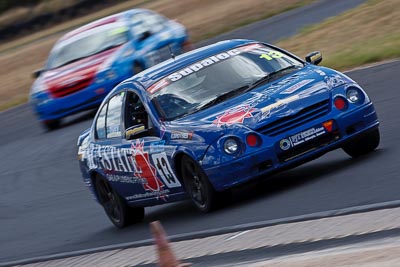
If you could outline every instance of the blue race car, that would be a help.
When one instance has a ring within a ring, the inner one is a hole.
[[[51,129],[58,127],[62,118],[80,111],[100,105],[105,96],[119,83],[144,69],[170,58],[171,53],[178,54],[190,48],[189,38],[185,27],[175,21],[166,18],[149,10],[139,9],[133,9],[101,19],[81,27],[64,35],[54,46],[45,65],[44,69],[35,72],[36,81],[32,85],[30,96],[31,103],[36,114],[46,128]]]
[[[372,102],[360,86],[344,74],[328,68],[316,66],[323,59],[319,52],[310,53],[305,61],[277,47],[268,44],[247,40],[229,40],[198,49],[161,63],[121,83],[107,97],[98,111],[91,128],[82,133],[78,140],[80,166],[84,181],[113,223],[119,228],[143,219],[145,206],[157,205],[190,197],[197,208],[205,212],[213,210],[229,196],[230,189],[244,183],[314,159],[331,150],[341,148],[353,158],[372,151],[378,146],[380,140],[378,118]]]

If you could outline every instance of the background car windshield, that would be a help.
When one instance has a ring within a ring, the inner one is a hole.
[[[152,100],[164,120],[172,120],[195,112],[212,103],[215,98],[235,90],[243,88],[243,91],[253,84],[269,74],[280,70],[290,68],[291,66],[300,68],[304,66],[302,62],[288,55],[266,46],[258,45],[255,49],[240,48],[238,54],[204,67],[197,71],[193,71],[176,81],[168,81],[168,85],[151,95]]]
[[[93,30],[93,32],[89,34],[86,32],[77,37],[72,37],[71,41],[68,40],[64,43],[54,49],[50,55],[47,68],[52,69],[71,63],[75,61],[101,52],[123,44],[128,41],[128,28],[124,26],[113,27],[104,27],[99,29]]]

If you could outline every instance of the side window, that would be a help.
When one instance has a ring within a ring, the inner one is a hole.
[[[144,14],[142,13],[136,13],[138,14],[134,14],[131,23],[132,21],[132,27],[133,35],[137,37],[138,37],[147,31],[148,31],[152,30],[146,26],[144,22],[145,18]]]
[[[122,106],[124,98],[125,92],[121,92],[110,99],[108,106],[106,121],[106,137],[109,138],[118,137],[122,136],[121,133],[121,118]]]
[[[125,108],[125,123],[126,129],[127,129],[134,126],[141,126],[145,127],[142,129],[148,129],[149,127],[149,122],[148,115],[146,111],[142,102],[138,96],[138,95],[132,92],[127,92],[127,96]]]
[[[135,36],[139,36],[146,32],[155,33],[159,32],[160,31],[164,28],[165,24],[165,19],[160,16],[156,14],[147,12],[142,12],[144,13],[138,13],[133,15],[133,17],[131,21],[133,25],[132,28],[133,33]]]
[[[100,112],[96,122],[96,138],[101,139],[102,139],[106,138],[105,121],[108,104],[105,104],[102,108]]]
[[[164,28],[165,20],[160,16],[156,14],[152,13],[147,13],[146,15],[145,24],[150,28],[153,33],[156,33],[160,31]]]

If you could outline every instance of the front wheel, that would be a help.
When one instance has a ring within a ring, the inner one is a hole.
[[[42,124],[44,128],[48,131],[50,131],[55,130],[59,128],[61,123],[61,120],[57,119],[53,120],[50,120],[42,121]]]
[[[100,204],[102,205],[107,215],[111,221],[115,226],[119,228],[123,228],[134,223],[142,221],[144,217],[144,207],[135,207],[135,208],[128,206],[124,199],[122,199],[114,189],[110,185],[106,180],[101,177],[98,177],[95,182],[96,190]]]
[[[342,147],[345,152],[352,157],[355,158],[371,152],[377,148],[380,142],[380,135],[379,128],[377,128],[373,130],[358,138],[352,140],[347,143]]]
[[[182,157],[181,172],[185,188],[187,192],[197,209],[203,212],[209,212],[216,209],[221,203],[227,203],[222,198],[227,197],[227,193],[224,192],[222,193],[215,191],[213,187],[209,181],[206,175],[198,163],[188,156]]]

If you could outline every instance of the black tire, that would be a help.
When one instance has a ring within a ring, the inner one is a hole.
[[[215,191],[213,187],[209,181],[206,175],[198,163],[188,156],[184,155],[182,159],[181,164],[181,172],[184,185],[187,193],[198,210],[205,212],[209,212],[214,210],[226,203],[226,199],[220,199],[228,196],[230,191],[219,192]]]
[[[373,130],[358,138],[352,140],[345,144],[342,148],[347,154],[354,158],[364,155],[370,152],[371,152],[377,148],[380,142],[380,135],[379,128],[377,128]]]
[[[44,128],[48,131],[52,131],[58,129],[60,127],[61,121],[62,120],[48,120],[46,121],[42,121],[42,124]]]
[[[115,226],[119,228],[123,228],[132,224],[142,221],[144,217],[145,212],[143,207],[137,207],[133,208],[126,204],[125,200],[121,198],[118,194],[110,185],[106,180],[101,177],[97,177],[95,182],[95,186],[99,202],[103,207],[107,215],[111,221]]]

